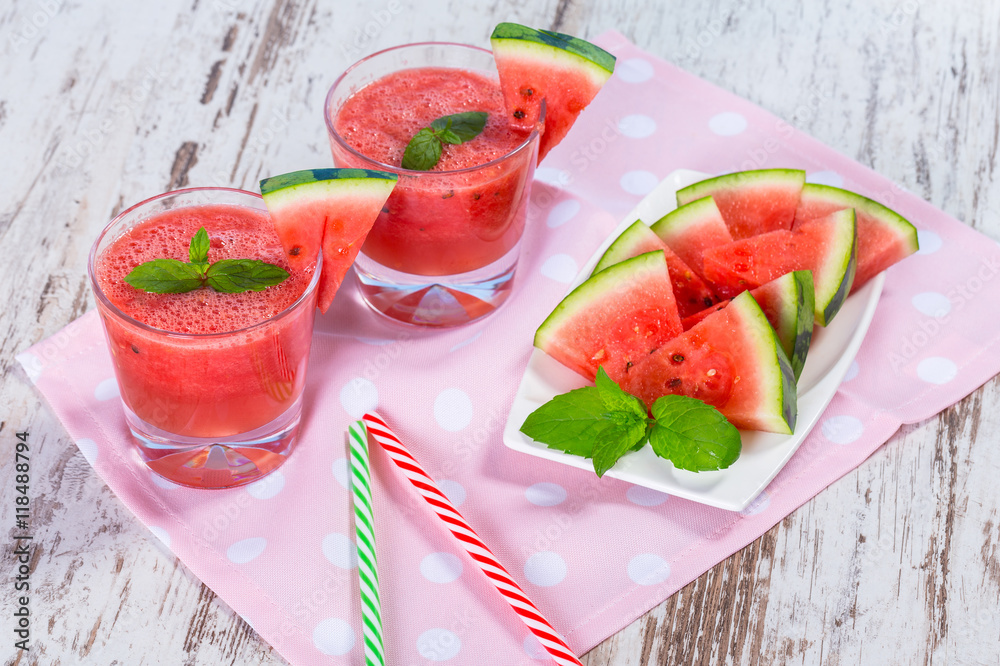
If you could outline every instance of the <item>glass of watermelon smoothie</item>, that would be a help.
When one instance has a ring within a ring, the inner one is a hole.
[[[477,47],[447,43],[419,43],[387,49],[363,59],[347,70],[331,87],[326,100],[325,115],[334,162],[339,167],[356,167],[394,172],[399,180],[366,240],[354,266],[364,299],[375,310],[399,321],[428,326],[450,326],[466,323],[489,313],[506,300],[511,289],[527,215],[528,201],[538,154],[539,129],[514,129],[505,120],[504,102],[491,52]],[[440,117],[470,111],[488,112],[485,128],[478,136],[460,145],[444,144],[440,161],[429,171],[402,169],[402,156],[411,137]]]
[[[293,451],[299,424],[320,271],[314,265],[295,271],[288,264],[261,197],[250,192],[221,188],[201,188],[176,191],[153,197],[119,214],[104,230],[91,249],[88,272],[111,353],[126,420],[141,460],[157,474],[175,483],[198,488],[226,488],[253,482],[280,466]],[[205,287],[178,294],[149,293],[130,286],[123,279],[138,264],[162,257],[188,261],[189,242],[201,226],[206,228],[210,241],[208,260],[257,259],[280,266],[291,273],[282,283],[257,292],[221,293]]]

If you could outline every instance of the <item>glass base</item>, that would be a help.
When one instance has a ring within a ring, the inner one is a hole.
[[[165,432],[146,423],[123,404],[125,415],[139,455],[150,470],[173,483],[193,488],[208,489],[232,488],[255,482],[281,466],[291,453],[296,442],[301,412],[301,396],[283,415],[266,425],[249,432],[231,436],[202,438],[180,436]]]
[[[410,274],[391,269],[360,253],[354,265],[361,293],[366,303],[377,312],[395,320],[416,325],[434,327],[450,327],[468,323],[491,313],[507,299],[512,288],[519,248],[517,245],[499,260],[481,269],[457,275],[429,276]]]

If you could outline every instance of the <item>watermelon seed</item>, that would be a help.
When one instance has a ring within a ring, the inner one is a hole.
[[[685,359],[683,355],[681,354],[676,354],[672,356],[672,361],[676,363],[682,363]]]
[[[705,305],[705,307],[710,307],[714,304],[712,298],[706,296],[705,298],[704,296],[703,302]]]
[[[454,190],[449,190],[447,193],[442,195],[442,199],[446,199],[450,198],[454,196]]]
[[[534,92],[532,88],[523,88],[519,91],[522,96],[528,97],[532,96]]]
[[[478,200],[481,198],[481,194],[477,192],[476,191],[473,195],[474,200]]]
[[[292,256],[297,256],[301,254],[302,250],[301,246],[295,246],[288,252]]]
[[[140,351],[133,343],[131,346],[132,351],[137,354],[141,352]]]
[[[513,112],[513,116],[517,119],[519,120],[524,118],[526,114],[523,110],[519,109],[518,109]]]
[[[383,206],[382,211],[383,213],[387,213],[387,215],[390,211],[388,206],[386,205],[387,206]]]
[[[681,386],[682,382],[683,381],[679,378],[672,378],[669,383],[669,387],[675,389]]]
[[[718,372],[714,369],[709,369],[706,374],[711,377],[711,376],[715,376],[717,373]]]

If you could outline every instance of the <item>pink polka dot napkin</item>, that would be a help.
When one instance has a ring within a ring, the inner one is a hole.
[[[348,281],[328,314],[318,318],[309,371],[302,441],[291,459],[273,475],[244,489],[199,492],[173,485],[148,472],[130,449],[108,354],[94,311],[19,356],[19,360],[88,460],[119,498],[198,576],[292,664],[361,664],[363,651],[344,431],[365,410],[377,407],[534,601],[579,653],[586,651],[770,528],[783,517],[862,462],[903,424],[924,420],[957,401],[1000,371],[999,335],[989,316],[1000,309],[1000,247],[892,183],[797,131],[772,115],[636,48],[613,31],[598,40],[619,57],[616,75],[539,169],[515,292],[504,308],[481,322],[447,331],[421,331],[380,320],[367,310]],[[846,186],[890,205],[918,226],[922,250],[890,271],[874,322],[850,372],[814,432],[764,492],[742,513],[725,512],[509,450],[502,444],[501,431],[529,355],[533,331],[564,293],[576,273],[622,216],[665,176],[680,167],[714,173],[769,166],[805,168],[808,180]],[[547,659],[539,645],[380,450],[373,450],[373,482],[388,664],[532,664]]]

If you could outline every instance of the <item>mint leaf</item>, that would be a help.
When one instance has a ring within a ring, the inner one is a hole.
[[[226,259],[211,264],[206,273],[206,284],[217,291],[227,293],[241,293],[249,290],[261,291],[267,287],[278,284],[288,277],[290,273],[279,267],[259,260],[243,259]]]
[[[528,416],[519,430],[536,441],[544,443],[551,448],[587,458],[591,457],[596,440],[604,430],[615,427],[614,423],[607,418],[607,411],[596,387],[588,386],[558,395],[537,409]]]
[[[606,373],[601,366],[596,376],[595,385],[598,390],[602,400],[609,411],[614,413],[619,412],[645,424],[648,418],[647,409],[641,400],[621,389]]]
[[[204,227],[200,227],[192,239],[190,244],[189,255],[189,261],[193,264],[202,264],[207,263],[207,257],[210,246],[210,241],[207,233]]]
[[[694,472],[724,469],[733,464],[740,456],[741,442],[739,431],[715,408],[699,400],[685,396],[669,395],[656,399],[651,410],[655,422],[649,433],[649,442],[655,453],[659,456],[670,460],[675,467]]]
[[[617,424],[602,431],[596,439],[593,448],[593,463],[595,471],[598,477],[602,477],[604,473],[611,469],[624,454],[635,449],[636,445],[644,445],[646,440],[647,425],[645,417],[641,420],[634,420],[626,424]]]
[[[440,159],[444,143],[461,144],[478,136],[484,129],[488,116],[487,112],[465,112],[441,117],[433,121],[430,127],[419,130],[405,148],[401,166],[406,169],[426,171],[434,167]]]
[[[442,142],[432,130],[425,128],[419,131],[411,140],[405,149],[401,166],[406,169],[426,171],[432,169],[440,159],[442,148]]]
[[[449,141],[449,143],[463,143],[476,137],[483,131],[489,114],[485,112],[462,112],[440,118],[432,122],[431,127],[434,131],[448,130],[457,137],[458,141]]]
[[[138,289],[149,292],[162,294],[187,292],[202,286],[202,275],[196,266],[174,259],[162,258],[146,262],[135,267],[124,279],[129,284]]]
[[[123,280],[137,289],[153,293],[184,293],[206,286],[223,293],[241,293],[249,290],[258,291],[280,283],[290,275],[280,267],[259,260],[247,259],[228,259],[208,264],[210,241],[205,228],[201,227],[192,238],[189,249],[190,263],[170,258],[156,259],[136,266]]]

